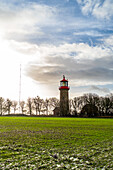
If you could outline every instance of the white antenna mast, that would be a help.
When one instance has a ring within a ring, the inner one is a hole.
[[[21,63],[20,65],[20,73],[19,86],[19,114],[20,112],[20,108],[21,96]]]

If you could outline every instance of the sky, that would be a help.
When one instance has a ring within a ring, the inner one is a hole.
[[[37,95],[43,98],[55,97],[59,98],[59,83],[64,74],[69,81],[70,91],[70,98],[76,97],[85,93],[95,93],[104,96],[113,93],[113,0],[18,0],[0,0],[0,96],[6,98],[19,100],[20,74],[21,71],[21,100],[25,100],[29,97],[36,97]]]

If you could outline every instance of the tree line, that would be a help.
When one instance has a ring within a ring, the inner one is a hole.
[[[69,105],[70,115],[77,117],[88,117],[107,116],[113,116],[113,94],[110,94],[104,97],[101,97],[96,94],[89,93],[78,97],[74,97],[74,98],[69,100]],[[59,99],[58,99],[55,97],[49,98],[44,100],[38,96],[34,97],[36,98],[31,98],[29,97],[26,102],[24,101],[20,101],[20,103],[14,100],[6,99],[6,100],[2,97],[0,97],[0,115],[15,113],[19,113],[33,115],[53,115],[53,110],[57,107],[59,107],[60,103]]]
[[[9,99],[6,99],[6,100],[2,97],[0,97],[0,115],[8,114],[8,115],[12,113],[14,113],[14,115],[17,111],[19,113],[32,115],[33,114],[38,115],[43,114],[47,115],[52,114],[52,110],[56,107],[59,106],[59,101],[58,99],[54,97],[47,99],[43,99],[38,96],[34,97],[36,98],[31,98],[29,97],[26,102],[24,101],[16,102],[18,101],[14,100],[13,101]]]
[[[89,117],[106,116],[113,116],[113,94],[110,94],[104,97],[101,96],[101,97],[96,94],[88,93],[89,94],[85,94],[82,96],[76,97],[72,100],[70,100],[70,112],[71,114],[79,117],[79,116],[82,117]]]

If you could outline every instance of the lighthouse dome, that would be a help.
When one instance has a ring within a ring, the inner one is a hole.
[[[69,89],[68,84],[68,80],[66,80],[64,75],[63,74],[63,78],[60,82],[60,86],[59,90],[64,89],[70,90]]]

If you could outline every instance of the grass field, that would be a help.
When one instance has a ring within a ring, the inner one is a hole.
[[[4,170],[15,169],[56,169],[60,170],[65,169],[93,169],[97,170],[100,169],[113,169],[113,119],[101,119],[79,118],[52,118],[46,117],[48,118],[40,117],[41,118],[35,117],[0,117],[0,169],[6,169]]]

